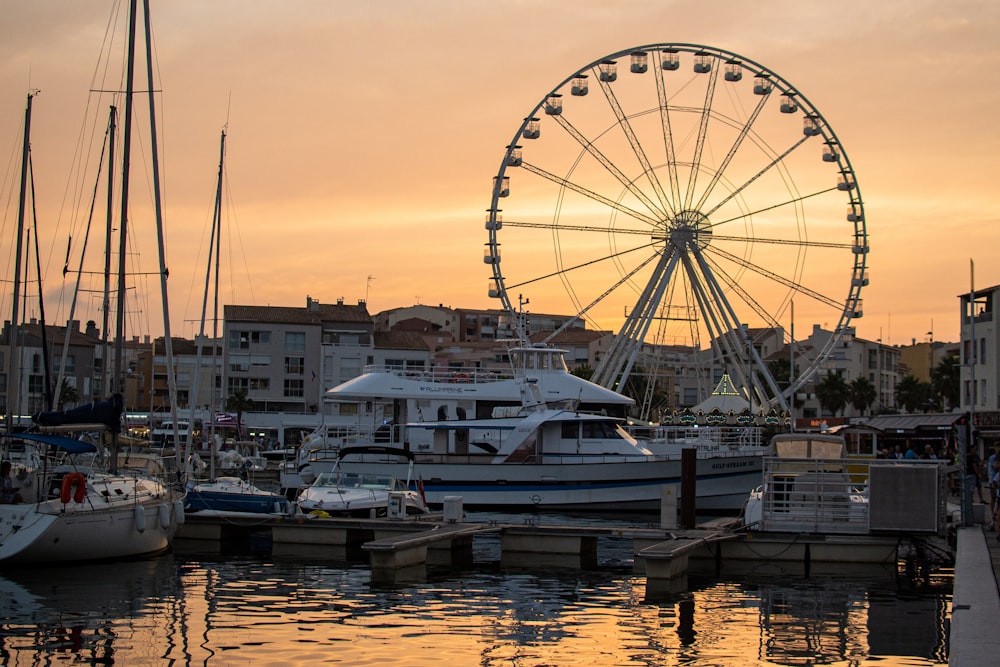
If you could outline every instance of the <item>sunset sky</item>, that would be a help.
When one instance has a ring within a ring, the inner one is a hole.
[[[484,215],[500,160],[522,120],[551,89],[583,65],[634,46],[678,41],[719,47],[766,65],[802,91],[834,128],[855,169],[865,205],[871,251],[863,317],[855,322],[860,337],[894,344],[959,338],[958,294],[969,292],[971,259],[977,288],[999,284],[1000,190],[1000,5],[993,0],[765,1],[757,3],[700,1],[546,2],[445,0],[368,2],[173,0],[152,5],[164,190],[173,335],[194,336],[200,311],[221,130],[227,128],[223,303],[304,306],[308,295],[323,302],[367,300],[370,313],[418,303],[476,308],[497,307],[486,294],[490,268],[483,263]],[[35,88],[32,127],[33,160],[47,299],[58,291],[71,220],[80,216],[71,166],[89,101],[113,4],[94,0],[1,0],[0,48],[3,250],[0,268],[9,273],[26,94]],[[551,313],[542,294],[529,294],[533,309]],[[45,312],[51,322],[67,315],[55,302]],[[143,249],[143,264],[155,265],[155,252]],[[9,320],[10,289],[2,304]]]

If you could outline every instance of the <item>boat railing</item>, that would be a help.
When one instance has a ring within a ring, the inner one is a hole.
[[[955,468],[942,460],[906,460],[839,458],[798,458],[766,456],[763,460],[762,508],[760,528],[766,531],[860,534],[889,531],[912,530],[919,532],[938,531],[944,524],[943,516],[947,513],[948,477]]]
[[[708,448],[714,446],[719,449],[762,448],[768,446],[764,429],[754,426],[662,426],[632,426],[629,430],[633,435],[649,442],[669,444],[675,443],[695,445],[702,448]]]
[[[847,459],[793,459],[768,456],[763,459],[763,501],[760,529],[768,531],[861,534],[869,533],[868,485],[853,483]]]
[[[369,365],[364,367],[363,372],[367,374],[383,373],[418,382],[462,384],[480,384],[512,379],[514,375],[508,370],[473,368],[449,368],[425,370],[410,369],[389,365]]]

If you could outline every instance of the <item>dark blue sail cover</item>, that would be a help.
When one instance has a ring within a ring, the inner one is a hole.
[[[98,423],[104,425],[114,433],[120,433],[122,428],[123,398],[121,394],[114,394],[110,400],[90,403],[69,410],[40,412],[32,416],[32,421],[41,426],[59,426],[79,424],[93,424]]]

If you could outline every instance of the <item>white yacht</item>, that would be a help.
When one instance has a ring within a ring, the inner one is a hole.
[[[454,370],[444,373],[414,373],[374,369],[327,392],[330,401],[383,402],[390,414],[368,433],[369,442],[400,448],[413,453],[428,505],[441,507],[448,496],[461,497],[466,506],[498,509],[621,510],[658,510],[665,485],[680,484],[682,455],[656,455],[622,429],[630,399],[568,373],[562,349],[523,346],[510,351],[512,372]],[[750,490],[760,483],[761,455],[743,452],[724,451],[697,458],[697,508],[706,511],[727,511],[739,509]],[[342,463],[342,470],[405,477],[407,461],[391,454],[369,454]],[[313,479],[335,467],[336,455],[308,455],[297,463],[298,473]]]

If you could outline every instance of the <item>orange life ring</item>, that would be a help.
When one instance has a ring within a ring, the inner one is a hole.
[[[76,503],[82,502],[86,494],[86,478],[82,473],[74,472],[66,475],[62,482],[60,496],[61,502],[65,504],[69,502],[71,496]]]
[[[454,378],[453,383],[467,383],[469,380],[469,376],[464,373],[458,373]]]

